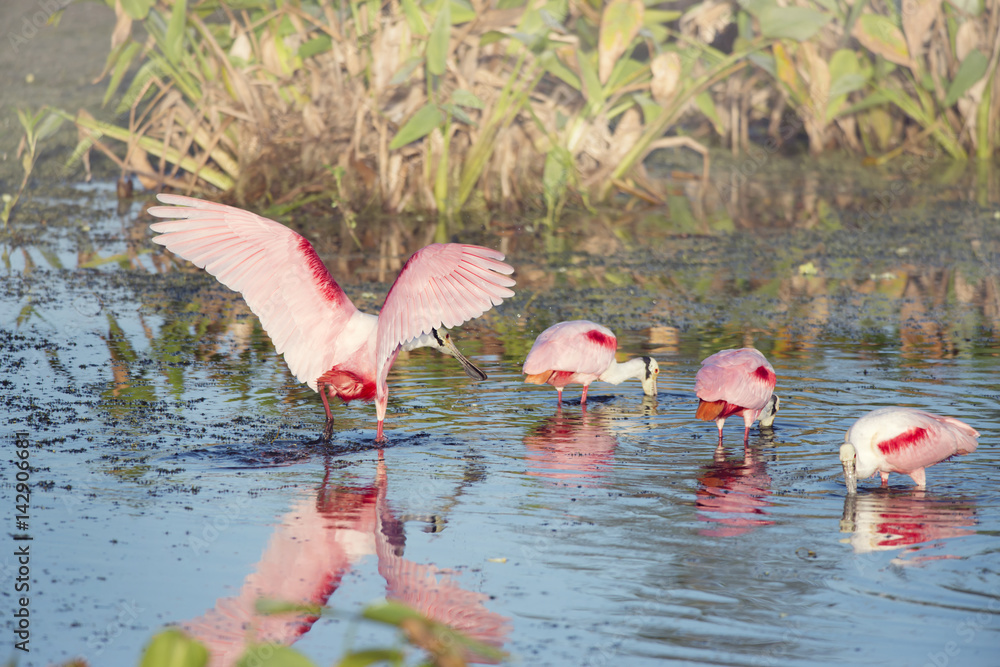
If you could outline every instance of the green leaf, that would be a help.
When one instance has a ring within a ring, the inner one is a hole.
[[[762,9],[758,15],[762,37],[775,39],[786,38],[802,42],[810,39],[832,18],[812,8],[791,6],[787,7],[770,6]]]
[[[102,106],[106,106],[115,92],[117,91],[124,76],[131,65],[134,58],[141,48],[141,44],[137,42],[131,41],[124,45],[124,47],[117,60],[102,102]]]
[[[443,75],[446,70],[447,59],[449,51],[449,46],[451,26],[450,11],[450,2],[445,1],[435,20],[426,48],[427,64],[428,71],[432,74],[438,76]]]
[[[475,10],[467,0],[450,0],[451,24],[454,25],[465,23],[473,20],[477,17]]]
[[[611,0],[604,8],[601,19],[598,47],[599,59],[599,77],[601,82],[607,82],[615,65],[636,36],[643,23],[644,6],[640,0]]]
[[[50,113],[36,126],[35,133],[35,141],[43,141],[57,131],[64,121],[63,117]]]
[[[399,85],[407,81],[413,73],[425,60],[421,57],[414,57],[406,60],[395,73],[390,80],[390,85]]]
[[[468,108],[483,109],[485,106],[483,102],[473,93],[464,89],[456,89],[452,94],[452,102],[457,105],[463,106]]]
[[[908,66],[912,63],[904,35],[900,29],[888,17],[869,13],[860,15],[853,30],[853,35],[869,50],[896,64]]]
[[[441,126],[445,120],[445,116],[435,104],[427,104],[415,113],[398,132],[389,144],[389,149],[394,150],[426,136],[436,128]]]
[[[441,105],[441,108],[457,120],[471,126],[477,126],[474,120],[460,107],[454,104],[446,103]]]
[[[988,62],[988,58],[977,49],[973,49],[969,52],[957,71],[955,78],[950,85],[944,103],[944,107],[949,107],[956,103],[970,88],[983,78],[986,73]]]
[[[595,62],[596,58],[596,54],[583,53],[577,45],[577,62],[579,66],[584,90],[588,105],[595,107],[602,105],[605,99],[603,88],[598,77],[597,67]]]
[[[183,51],[184,30],[186,25],[187,18],[186,13],[186,0],[175,0],[172,9],[167,29],[165,40],[161,46],[165,54],[172,64],[176,65],[180,62]]]
[[[401,651],[389,649],[372,649],[353,652],[346,655],[337,663],[337,667],[365,667],[382,662],[388,662],[394,664],[398,664],[403,662],[405,656]]]
[[[725,131],[720,118],[718,116],[716,107],[711,94],[706,90],[695,96],[694,101],[696,105],[703,115],[711,121],[716,131],[720,136],[724,136]]]
[[[141,658],[140,667],[203,667],[208,664],[209,653],[205,646],[176,629],[170,629],[162,632],[153,637]]]
[[[658,26],[675,21],[682,16],[682,12],[670,10],[670,11],[646,8],[643,20],[643,25],[648,27],[653,26]]]
[[[122,8],[129,17],[134,20],[144,20],[148,15],[150,10],[155,3],[155,0],[121,0]]]
[[[413,0],[401,0],[401,4],[410,31],[416,36],[423,37],[429,34],[421,12]]]
[[[301,45],[298,50],[298,56],[305,59],[321,53],[324,53],[332,49],[332,40],[330,36],[324,33],[317,37],[309,40]]]
[[[289,647],[270,643],[253,646],[248,646],[245,652],[237,662],[235,667],[316,667],[315,663],[301,653]]]
[[[539,62],[544,69],[575,89],[579,91],[582,85],[579,77],[563,63],[561,59],[551,50],[546,50],[539,56]]]

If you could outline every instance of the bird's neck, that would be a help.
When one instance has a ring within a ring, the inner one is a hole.
[[[613,384],[619,384],[629,379],[644,379],[646,371],[645,363],[642,358],[634,358],[620,364],[613,360],[611,364],[600,376],[598,380]]]

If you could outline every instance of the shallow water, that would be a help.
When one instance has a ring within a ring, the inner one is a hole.
[[[394,633],[354,620],[363,605],[387,595],[408,601],[509,652],[511,664],[580,665],[680,663],[740,665],[890,664],[995,665],[1000,645],[1000,505],[998,429],[996,226],[992,210],[970,206],[926,216],[899,214],[878,228],[789,229],[765,220],[753,234],[708,231],[692,235],[659,214],[581,221],[552,232],[523,225],[513,236],[488,229],[448,230],[456,238],[502,247],[517,270],[518,296],[455,334],[463,350],[491,376],[487,382],[471,383],[454,361],[424,351],[400,357],[389,378],[388,448],[372,450],[373,406],[336,407],[337,435],[329,446],[303,444],[317,435],[324,415],[318,397],[293,379],[240,299],[152,244],[138,205],[119,214],[110,183],[98,183],[37,203],[35,222],[24,222],[1,242],[4,280],[0,295],[0,379],[8,418],[3,437],[8,454],[0,496],[9,510],[9,533],[30,534],[31,651],[18,664],[41,665],[81,656],[94,664],[133,665],[144,642],[165,624],[182,623],[219,647],[242,636],[241,624],[257,596],[325,602],[337,613],[302,625],[281,618],[256,621],[261,637],[294,645],[323,665],[348,648],[393,643]],[[897,403],[965,418],[983,434],[976,453],[929,468],[926,492],[895,474],[887,490],[869,479],[856,499],[846,499],[836,451],[852,421],[871,408]],[[522,384],[519,368],[533,337],[555,320],[589,316],[615,328],[623,354],[653,354],[662,366],[657,400],[645,400],[637,383],[592,386],[585,411],[571,388],[560,406],[552,389]],[[749,344],[761,348],[775,367],[782,407],[773,431],[753,429],[745,452],[739,425],[730,421],[721,453],[713,425],[695,420],[694,377],[701,359],[719,349]],[[396,226],[375,228],[362,251],[335,235],[314,233],[320,252],[359,307],[375,309],[398,264],[430,234]],[[14,433],[25,433],[32,470],[28,529],[14,529]],[[11,539],[1,563],[11,583],[17,568]],[[1,590],[8,610],[18,608],[13,582]]]

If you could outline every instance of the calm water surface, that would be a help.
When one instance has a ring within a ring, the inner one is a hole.
[[[294,645],[321,664],[329,664],[347,648],[394,643],[394,633],[355,620],[363,606],[388,595],[408,602],[509,652],[511,665],[748,664],[996,665],[1000,659],[1000,459],[998,429],[996,229],[991,210],[966,211],[962,227],[948,221],[892,222],[874,235],[847,224],[821,232],[765,225],[752,236],[728,231],[680,232],[654,217],[592,221],[556,232],[457,230],[457,238],[503,247],[518,272],[518,297],[455,335],[464,351],[491,376],[487,382],[471,383],[454,362],[424,350],[398,360],[389,378],[388,448],[372,450],[373,406],[336,407],[337,435],[330,446],[305,445],[322,428],[322,403],[291,377],[241,300],[150,244],[140,211],[116,214],[112,187],[98,184],[45,203],[41,212],[59,224],[29,224],[3,241],[0,374],[6,411],[3,501],[14,534],[13,433],[31,442],[31,650],[17,664],[38,666],[82,656],[93,664],[134,665],[144,642],[165,624],[183,624],[223,653],[244,637],[247,614],[257,596],[326,602],[336,613],[311,623],[272,617],[253,621],[259,637]],[[966,418],[982,435],[977,453],[929,468],[926,491],[895,474],[886,490],[870,479],[855,499],[846,499],[836,452],[849,425],[868,409],[897,403]],[[555,320],[589,316],[618,330],[620,351],[655,355],[662,367],[657,400],[644,399],[638,383],[593,386],[585,411],[571,389],[560,407],[552,389],[521,384],[519,366],[535,335]],[[724,450],[717,450],[715,427],[695,419],[694,377],[701,359],[716,350],[746,344],[762,348],[776,369],[782,409],[772,432],[754,428],[744,451],[741,424],[727,424]],[[396,229],[397,252],[375,239],[362,250],[317,242],[332,271],[359,306],[375,310],[400,261],[434,234]],[[15,561],[6,547],[3,605],[13,611]]]

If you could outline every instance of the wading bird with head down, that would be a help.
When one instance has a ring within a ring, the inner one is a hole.
[[[921,489],[926,485],[925,468],[954,456],[972,453],[977,449],[979,433],[962,421],[915,409],[898,407],[884,407],[870,412],[858,419],[847,432],[840,453],[848,493],[856,493],[858,479],[865,479],[879,472],[883,486],[887,486],[890,473],[908,474]]]
[[[616,362],[617,339],[611,330],[599,324],[584,320],[562,322],[548,328],[537,337],[523,365],[523,372],[526,376],[525,382],[533,384],[549,384],[556,388],[559,401],[561,405],[563,389],[570,384],[583,384],[580,404],[585,406],[589,384],[597,380],[617,385],[629,379],[640,379],[645,395],[655,397],[657,392],[658,363],[651,357],[637,357],[621,363]]]
[[[728,416],[741,415],[745,424],[744,444],[748,443],[750,426],[759,418],[761,426],[770,427],[780,406],[780,400],[773,392],[776,381],[774,370],[763,354],[753,347],[719,351],[704,360],[696,378],[695,390],[699,401],[696,418],[707,421],[715,421],[719,434],[719,446],[723,441],[723,426]]]
[[[463,356],[442,328],[452,328],[480,315],[513,295],[513,267],[503,262],[504,254],[484,247],[454,243],[429,245],[411,256],[392,285],[378,316],[360,312],[336,283],[309,241],[282,224],[237,208],[178,195],[160,194],[157,199],[168,206],[151,207],[149,214],[169,220],[150,225],[152,230],[161,234],[152,240],[209,272],[227,287],[241,293],[296,378],[320,394],[327,414],[322,441],[331,439],[334,421],[327,398],[339,397],[343,401],[375,399],[377,415],[376,443],[384,442],[383,425],[388,400],[387,375],[399,352],[428,346],[457,358],[470,378],[485,379],[486,375]]]

